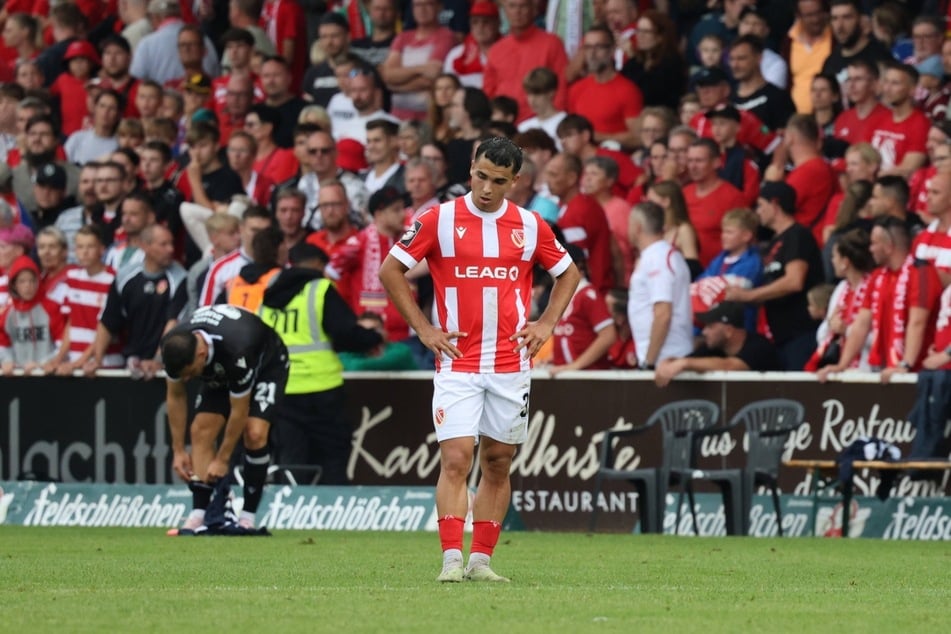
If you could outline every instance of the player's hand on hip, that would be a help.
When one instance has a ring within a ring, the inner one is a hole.
[[[439,357],[444,353],[452,359],[456,359],[461,358],[462,354],[460,350],[454,345],[452,340],[467,336],[467,333],[457,331],[447,332],[441,330],[433,326],[429,326],[424,332],[418,332],[419,339],[425,346]]]
[[[190,481],[194,474],[190,455],[187,451],[174,452],[172,467],[174,471],[186,482]]]
[[[518,345],[514,348],[514,352],[519,352],[524,349],[528,352],[530,358],[534,358],[542,346],[552,334],[553,328],[545,325],[539,322],[529,322],[526,327],[512,335],[508,340],[513,342],[517,341]]]

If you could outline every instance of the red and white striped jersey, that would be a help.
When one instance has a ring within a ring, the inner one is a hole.
[[[389,253],[410,269],[423,259],[427,260],[435,291],[437,326],[448,332],[459,331],[468,335],[454,342],[462,353],[462,358],[453,360],[444,355],[437,362],[438,370],[480,373],[502,373],[523,371],[531,368],[531,362],[524,350],[515,353],[516,344],[508,339],[527,324],[531,298],[533,265],[537,262],[553,276],[561,275],[571,264],[571,259],[555,238],[551,228],[536,214],[507,201],[499,212],[489,213],[480,210],[473,204],[471,193],[423,212]]]
[[[84,268],[75,268],[66,272],[66,293],[62,308],[69,319],[69,336],[70,340],[69,359],[74,362],[94,341],[100,316],[107,299],[110,288],[115,278],[115,271],[108,267],[91,277]],[[123,367],[124,362],[117,339],[110,344],[103,359],[103,367]]]
[[[941,272],[951,272],[951,230],[940,231],[938,227],[939,221],[934,219],[927,228],[919,233],[913,241],[911,252],[915,259],[930,262]]]
[[[239,248],[215,260],[210,266],[199,297],[199,306],[208,306],[218,303],[217,299],[225,289],[227,283],[238,275],[243,267],[253,261]]]

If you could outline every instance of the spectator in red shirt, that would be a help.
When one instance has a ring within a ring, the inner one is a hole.
[[[926,160],[926,140],[930,123],[924,113],[917,109],[913,98],[914,90],[918,80],[918,71],[912,66],[895,62],[887,66],[882,87],[883,100],[891,110],[891,116],[882,118],[872,130],[872,143],[882,155],[882,174],[892,173],[907,178],[916,170],[923,166]]]
[[[614,49],[614,35],[605,25],[595,25],[584,34],[583,47],[587,76],[569,87],[568,111],[583,116],[590,121],[595,131],[595,142],[615,141],[625,148],[632,149],[638,145],[637,118],[643,109],[643,99],[640,89],[629,80],[623,77],[615,70],[613,57]]]
[[[698,234],[700,246],[699,259],[702,268],[706,268],[720,250],[721,221],[725,213],[733,209],[744,207],[745,201],[742,192],[718,176],[717,172],[720,167],[720,149],[712,139],[699,139],[691,143],[687,151],[687,168],[691,183],[682,189],[691,223]]]
[[[919,369],[921,360],[925,358],[934,337],[936,313],[940,302],[941,287],[934,268],[931,264],[911,257],[909,252],[910,238],[905,222],[893,217],[884,217],[876,220],[871,235],[870,249],[878,268],[873,271],[863,306],[847,335],[846,348],[858,349],[871,332],[871,348],[868,361],[872,367],[881,370],[881,381],[887,384],[893,374],[911,372]]]
[[[136,118],[141,115],[136,107],[136,94],[141,82],[130,75],[131,54],[131,46],[125,38],[119,35],[111,34],[100,42],[99,47],[102,57],[102,67],[99,74],[103,87],[113,89],[123,97],[124,117]]]
[[[292,149],[280,147],[275,143],[274,134],[280,121],[280,115],[275,109],[263,104],[254,104],[245,116],[245,129],[255,140],[257,147],[254,165],[254,171],[273,184],[285,181],[296,173],[299,167],[297,160]]]
[[[878,100],[879,66],[860,57],[850,61],[846,69],[847,77],[845,88],[847,98],[852,107],[840,113],[835,122],[835,137],[845,141],[850,145],[862,142],[871,142],[873,132],[879,120],[890,115],[889,110]]]
[[[93,76],[95,69],[101,62],[92,44],[84,40],[76,40],[67,47],[63,60],[67,70],[59,76],[50,88],[51,95],[59,99],[62,133],[67,136],[82,128],[84,119],[88,116],[86,86],[86,82]]]
[[[261,15],[261,21],[279,56],[286,61],[292,77],[291,83],[294,93],[299,92],[303,78],[309,52],[307,33],[307,22],[301,4],[294,0],[265,0]]]
[[[785,180],[796,192],[796,202],[795,221],[811,230],[818,244],[822,246],[823,230],[822,221],[826,207],[837,189],[836,177],[832,169],[821,155],[821,140],[818,125],[812,115],[797,114],[792,116],[787,123],[782,149],[774,154],[772,165],[765,171],[764,180],[769,181]],[[784,175],[783,170],[787,157],[793,164],[793,169],[788,175]]]
[[[596,200],[588,195],[580,193],[579,187],[582,168],[581,160],[571,154],[563,153],[552,158],[545,167],[545,176],[550,192],[560,200],[561,210],[557,224],[562,231],[567,243],[579,246],[585,253],[589,264],[590,280],[601,293],[605,293],[616,285],[616,281],[623,273],[623,265],[618,248],[613,239],[604,210]]]
[[[613,159],[618,166],[618,176],[613,192],[620,197],[627,197],[642,172],[640,168],[635,165],[626,153],[601,147],[595,142],[595,132],[591,122],[581,115],[572,114],[567,116],[558,124],[557,131],[558,138],[565,153],[575,156],[582,162],[595,156],[603,156]]]
[[[582,278],[566,310],[562,315],[553,332],[553,358],[548,370],[553,377],[565,371],[610,369],[608,352],[617,340],[617,331],[604,296],[587,280],[586,260],[583,250],[575,245],[568,245],[566,249],[581,273]]]
[[[563,42],[556,36],[535,27],[536,5],[532,0],[504,0],[503,7],[509,27],[509,33],[490,48],[483,78],[483,89],[490,98],[502,95],[512,97],[518,102],[519,122],[530,117],[531,111],[521,82],[533,68],[546,67],[555,72],[559,79],[559,85],[554,104],[559,109],[565,109],[566,99],[564,74],[568,61]]]
[[[245,189],[245,193],[257,204],[265,207],[269,206],[275,183],[254,167],[257,150],[257,144],[253,136],[245,130],[236,130],[231,135],[227,143],[226,153],[228,166],[240,176]]]
[[[346,189],[339,181],[330,180],[321,183],[318,193],[318,202],[317,206],[322,222],[322,229],[311,234],[307,237],[307,242],[322,249],[331,259],[349,238],[358,234],[358,229],[351,224],[349,217],[350,204],[348,200]]]
[[[713,138],[720,146],[721,154],[721,167],[718,172],[719,176],[736,187],[743,193],[746,205],[751,208],[755,206],[759,189],[760,175],[759,170],[744,148],[736,142],[741,117],[739,112],[732,104],[719,108],[712,109],[706,113],[706,118],[710,120]]]

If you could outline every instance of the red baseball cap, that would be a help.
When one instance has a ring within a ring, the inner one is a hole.
[[[497,5],[493,2],[489,0],[478,0],[471,6],[470,13],[470,17],[488,17],[499,18],[499,11]]]
[[[345,138],[337,142],[337,165],[345,170],[357,173],[367,168],[368,164],[365,155],[365,146],[355,139]]]

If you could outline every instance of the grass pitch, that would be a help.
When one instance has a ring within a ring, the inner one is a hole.
[[[512,578],[513,584],[436,584],[441,559],[435,534],[281,532],[270,538],[171,538],[147,529],[47,529],[0,526],[0,632],[172,632],[176,634],[215,632],[475,632],[516,631],[520,634],[591,632],[704,632],[946,632],[951,593],[951,548],[945,543],[802,539],[700,538],[659,536],[504,533],[492,564],[497,571]]]

